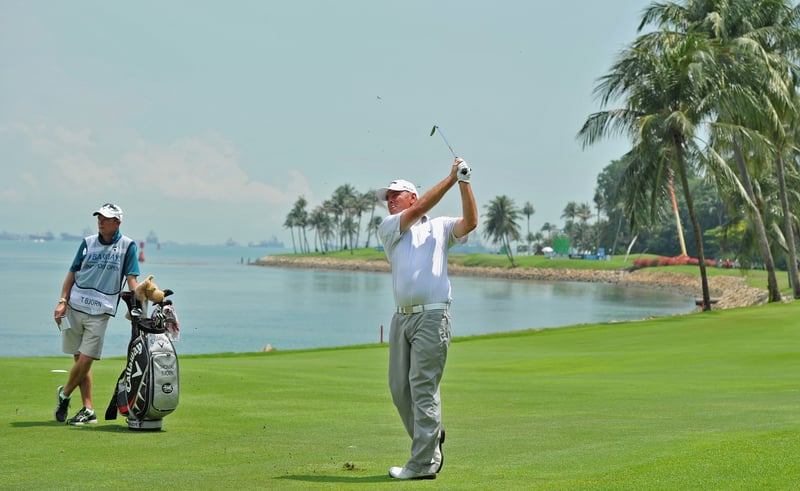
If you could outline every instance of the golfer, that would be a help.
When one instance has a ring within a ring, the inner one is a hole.
[[[476,228],[478,221],[477,208],[470,184],[471,170],[465,161],[456,157],[448,176],[419,198],[414,184],[404,180],[396,180],[378,191],[379,199],[386,200],[390,215],[381,222],[378,233],[392,268],[393,289],[396,309],[391,322],[390,337],[389,383],[393,400],[405,428],[412,440],[410,457],[403,467],[390,467],[389,476],[398,479],[435,479],[443,464],[442,445],[446,436],[441,421],[440,386],[451,337],[451,319],[450,315],[451,287],[447,273],[448,249],[456,243],[465,243],[469,232]],[[456,183],[461,191],[462,217],[443,217],[431,218],[426,215]]]
[[[62,422],[66,421],[72,393],[76,388],[80,390],[83,407],[67,423],[72,425],[97,424],[97,417],[93,408],[91,364],[101,357],[107,325],[110,317],[116,313],[122,287],[126,283],[130,291],[135,291],[139,269],[136,243],[130,238],[121,234],[119,230],[123,215],[122,209],[115,204],[106,203],[92,214],[97,217],[98,233],[83,239],[63,282],[60,299],[54,311],[55,320],[62,332],[62,346],[64,352],[73,356],[74,364],[70,371],[66,384],[57,388],[57,405],[54,412],[56,421]]]

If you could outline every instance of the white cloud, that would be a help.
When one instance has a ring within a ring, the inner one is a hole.
[[[6,126],[2,131],[7,134],[13,133],[26,139],[29,151],[42,163],[42,168],[19,175],[20,183],[31,192],[48,183],[61,188],[68,186],[72,191],[94,193],[104,188],[150,189],[172,199],[206,200],[235,204],[262,204],[291,206],[298,194],[311,194],[305,175],[289,168],[284,175],[273,174],[275,178],[271,183],[252,180],[239,164],[237,153],[231,144],[219,133],[190,136],[164,144],[150,142],[135,134],[127,136],[128,141],[104,135],[102,130],[76,129],[39,123],[32,125],[17,124]]]
[[[206,200],[231,203],[245,203],[285,204],[292,201],[295,196],[283,190],[293,187],[309,188],[301,174],[291,174],[291,187],[285,182],[276,181],[268,183],[251,180],[245,171],[240,167],[235,150],[221,135],[213,134],[184,138],[164,146],[143,142],[133,151],[122,156],[125,168],[134,169],[131,181],[135,184],[154,188],[165,196],[178,199]]]
[[[312,192],[304,174],[285,165],[263,163],[272,170],[269,182],[252,179],[242,166],[236,148],[222,135],[216,132],[187,136],[164,144],[150,141],[137,132],[118,128],[79,128],[38,122],[34,124],[12,124],[0,128],[0,142],[13,150],[14,155],[26,166],[13,166],[0,186],[0,206],[5,209],[0,215],[6,229],[23,231],[53,229],[57,231],[83,230],[88,219],[80,213],[70,224],[70,217],[53,218],[52,210],[60,208],[71,215],[73,209],[93,209],[101,202],[112,200],[122,204],[127,216],[136,217],[130,226],[150,226],[175,231],[172,240],[180,240],[204,230],[218,230],[228,236],[240,233],[251,240],[267,237],[266,230],[279,231],[285,214],[299,195],[311,196]],[[24,222],[14,210],[25,209],[38,223]],[[198,235],[193,235],[190,240],[204,240]],[[232,220],[235,215],[242,215],[242,220]]]

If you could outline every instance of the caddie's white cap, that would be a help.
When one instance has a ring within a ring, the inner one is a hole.
[[[105,203],[101,208],[93,213],[93,216],[101,215],[107,218],[115,218],[122,221],[123,213],[121,208],[114,204],[110,203]]]
[[[407,191],[416,195],[417,195],[417,190],[414,184],[406,180],[399,179],[391,182],[387,187],[379,188],[377,191],[377,196],[379,200],[383,201],[387,201],[387,193],[389,190],[396,191]]]

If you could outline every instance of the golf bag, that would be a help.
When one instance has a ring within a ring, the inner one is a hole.
[[[115,420],[118,413],[126,417],[129,430],[161,430],[163,418],[173,412],[177,408],[179,397],[179,378],[178,361],[172,340],[178,337],[178,320],[171,300],[165,299],[172,291],[164,289],[165,301],[154,304],[152,314],[148,318],[144,309],[132,292],[124,292],[121,297],[127,304],[131,319],[132,328],[126,367],[119,376],[115,390],[105,416],[105,420]]]

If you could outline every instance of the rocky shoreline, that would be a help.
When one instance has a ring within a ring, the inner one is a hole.
[[[449,275],[476,276],[522,280],[568,281],[601,282],[673,292],[702,299],[702,288],[698,277],[679,273],[658,271],[654,269],[641,269],[630,272],[623,270],[582,270],[535,268],[520,268],[468,267],[453,264],[449,265]],[[251,263],[259,266],[347,271],[390,272],[389,263],[384,260],[356,260],[314,257],[266,256]],[[766,304],[768,297],[767,291],[748,286],[743,278],[732,276],[711,276],[709,280],[709,289],[713,304],[712,309],[725,309]]]

